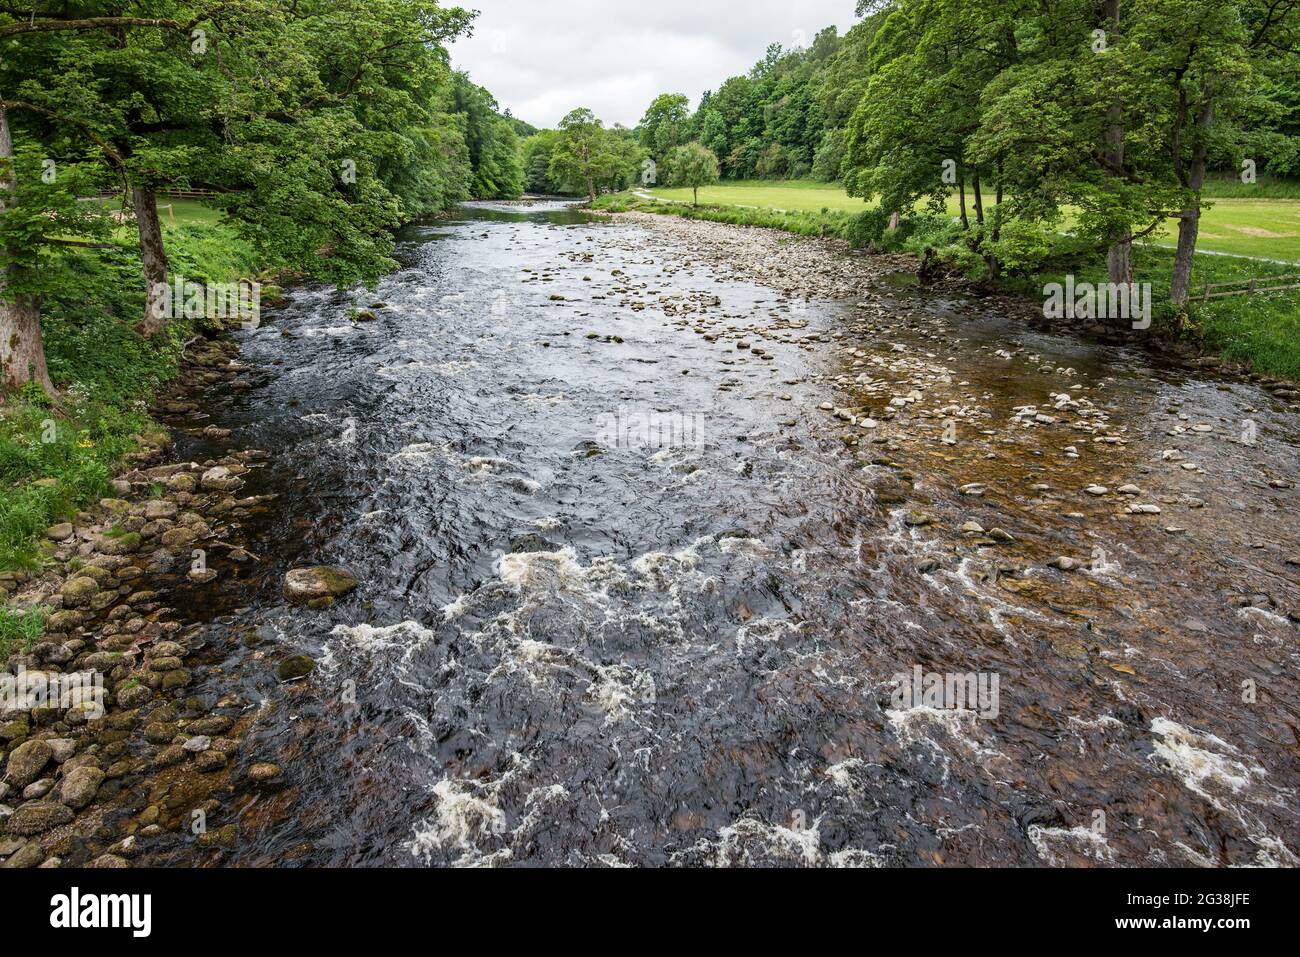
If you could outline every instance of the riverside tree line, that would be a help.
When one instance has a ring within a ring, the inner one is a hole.
[[[392,268],[393,230],[402,223],[473,197],[518,196],[524,184],[517,124],[499,113],[491,95],[451,69],[445,44],[471,29],[473,13],[420,0],[226,0],[219,2],[28,0],[0,4],[0,386],[53,391],[42,346],[41,303],[75,280],[76,255],[131,244],[138,252],[141,291],[166,289],[170,265],[156,197],[164,191],[203,188],[267,267],[339,284],[373,280]],[[137,330],[147,338],[166,333],[161,313],[146,295]],[[121,196],[122,212],[94,197]]]
[[[1111,282],[1132,283],[1132,243],[1175,221],[1179,237],[1168,288],[1174,305],[1187,303],[1207,176],[1290,176],[1300,170],[1300,0],[865,0],[859,3],[860,22],[842,38],[832,26],[792,50],[774,44],[748,74],[727,79],[692,111],[685,95],[662,94],[650,105],[638,130],[641,145],[660,162],[682,143],[697,141],[717,156],[723,178],[811,178],[839,182],[877,207],[865,217],[866,232],[878,235],[899,217],[940,211],[956,195],[967,267],[995,279],[1005,268],[1033,272],[1068,232],[1080,248],[1106,255]]]

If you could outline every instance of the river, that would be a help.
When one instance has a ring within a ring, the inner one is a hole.
[[[243,530],[257,569],[188,592],[189,612],[207,622],[201,694],[233,695],[249,724],[243,759],[282,763],[290,785],[276,794],[233,793],[223,813],[241,826],[234,864],[369,865],[1295,865],[1300,844],[1300,685],[1296,684],[1300,538],[1296,514],[1297,415],[1256,386],[1163,367],[1137,353],[1029,328],[995,302],[920,292],[887,267],[803,240],[706,224],[595,219],[566,204],[474,204],[452,221],[409,227],[398,250],[401,268],[368,294],[302,287],[241,340],[251,388],[216,387],[181,441],[182,453],[201,457],[232,445],[269,451],[248,492],[276,494],[274,507]],[[288,568],[325,563],[351,567],[363,584],[326,612],[288,607],[278,589]],[[918,674],[979,691],[978,700],[899,699],[897,676]],[[307,680],[279,685],[274,662],[296,652],[318,661]],[[194,862],[192,843],[164,839],[150,863]],[[205,421],[234,428],[226,446],[198,434]],[[373,302],[377,322],[350,321]]]

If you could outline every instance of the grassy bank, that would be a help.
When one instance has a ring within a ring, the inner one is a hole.
[[[1294,262],[1300,265],[1300,185],[1282,182],[1263,181],[1249,185],[1221,177],[1212,181],[1206,193],[1214,203],[1204,212],[1199,247],[1205,251]],[[828,215],[860,213],[869,206],[860,198],[849,197],[839,185],[807,181],[731,181],[700,188],[700,204]],[[657,198],[677,202],[691,202],[691,189],[655,188],[649,191]],[[1172,245],[1176,239],[1176,227],[1171,223],[1154,235],[1155,244]],[[948,199],[947,214],[959,215],[959,198],[954,195]],[[1071,229],[1068,217],[1062,228]]]
[[[1167,292],[1174,251],[1156,243],[1135,249],[1135,281],[1152,284],[1156,332],[1190,340],[1227,358],[1249,363],[1262,373],[1300,380],[1300,290],[1232,297],[1190,304],[1186,316],[1176,316],[1168,304]],[[628,193],[600,197],[595,207],[610,212],[638,210],[738,225],[775,228],[807,236],[827,235],[855,241],[864,205],[841,194],[841,207],[815,206],[836,191],[823,184],[790,183],[764,184],[729,184],[709,188],[728,198],[778,200],[805,208],[787,211],[751,203],[705,204],[706,189],[701,189],[701,206],[641,199]],[[1063,282],[1065,274],[1073,274],[1078,282],[1105,280],[1104,262],[1089,250],[1081,250],[1067,237],[1062,237],[1057,251],[1035,274],[1004,277],[1003,287],[1039,300],[1047,283]],[[905,224],[898,234],[885,238],[884,247],[921,253],[929,246],[977,275],[982,264],[964,248],[955,225],[941,217],[921,217]],[[1300,265],[1214,254],[1208,250],[1197,254],[1194,266],[1194,291],[1207,284],[1300,275]],[[847,211],[847,202],[857,203],[855,214]],[[674,193],[670,190],[655,190],[655,195]]]
[[[175,373],[184,344],[195,332],[191,323],[179,319],[157,341],[144,340],[133,328],[143,312],[145,296],[137,252],[126,239],[104,250],[70,250],[61,261],[67,276],[43,303],[43,327],[48,365],[61,399],[52,404],[38,389],[7,397],[0,411],[0,570],[29,569],[39,566],[44,532],[50,525],[74,515],[79,508],[111,493],[110,478],[144,435],[158,428],[146,413],[147,400]],[[255,273],[251,250],[229,229],[207,215],[185,217],[163,224],[173,273],[198,282],[229,281]],[[0,619],[0,639],[18,628],[7,615]]]

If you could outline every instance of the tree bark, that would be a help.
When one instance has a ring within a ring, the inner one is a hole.
[[[1208,149],[1208,130],[1213,121],[1215,110],[1214,103],[1206,103],[1197,118],[1199,136],[1192,155],[1189,186],[1195,193],[1195,198],[1180,214],[1178,239],[1171,281],[1171,300],[1175,306],[1184,307],[1189,299],[1194,256],[1198,240],[1201,215],[1201,192],[1205,180]]]
[[[56,394],[48,373],[41,330],[39,299],[33,295],[17,294],[11,300],[6,297],[10,267],[0,264],[0,389],[7,391],[32,383],[39,385],[52,399]],[[11,204],[16,187],[15,175],[11,168],[14,152],[6,110],[0,107],[0,161],[3,165],[0,175],[0,215]]]
[[[1109,281],[1113,284],[1128,284],[1132,282],[1131,248],[1132,244],[1131,229],[1122,226],[1112,235],[1107,257]],[[1112,175],[1118,175],[1123,166],[1125,157],[1122,103],[1117,98],[1108,109],[1105,139],[1105,156]],[[1105,17],[1108,28],[1117,34],[1120,26],[1120,0],[1106,0]]]
[[[0,387],[7,391],[17,389],[30,383],[40,386],[51,399],[57,395],[48,374],[43,343],[39,301],[35,296],[19,294],[10,302],[0,302]]]
[[[160,296],[168,295],[168,265],[158,213],[156,196],[153,190],[142,187],[133,187],[132,191],[138,230],[141,259],[146,287],[146,299],[144,316],[138,328],[142,335],[153,337],[164,331],[168,323],[159,310]]]

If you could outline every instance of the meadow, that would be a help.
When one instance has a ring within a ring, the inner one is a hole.
[[[1259,183],[1261,198],[1250,198],[1250,186],[1238,183],[1212,183],[1206,194],[1216,198],[1204,213],[1198,249],[1202,252],[1300,263],[1300,195],[1285,195],[1296,191],[1282,184]],[[861,212],[869,206],[863,199],[849,196],[840,185],[809,181],[732,181],[702,187],[699,191],[700,204],[794,212]],[[691,189],[656,187],[648,191],[657,198],[677,202],[691,202]],[[1176,224],[1170,222],[1154,236],[1153,244],[1172,247],[1176,239]],[[946,211],[955,217],[959,212],[959,198],[955,195],[949,198]],[[1063,228],[1070,229],[1068,217]]]

